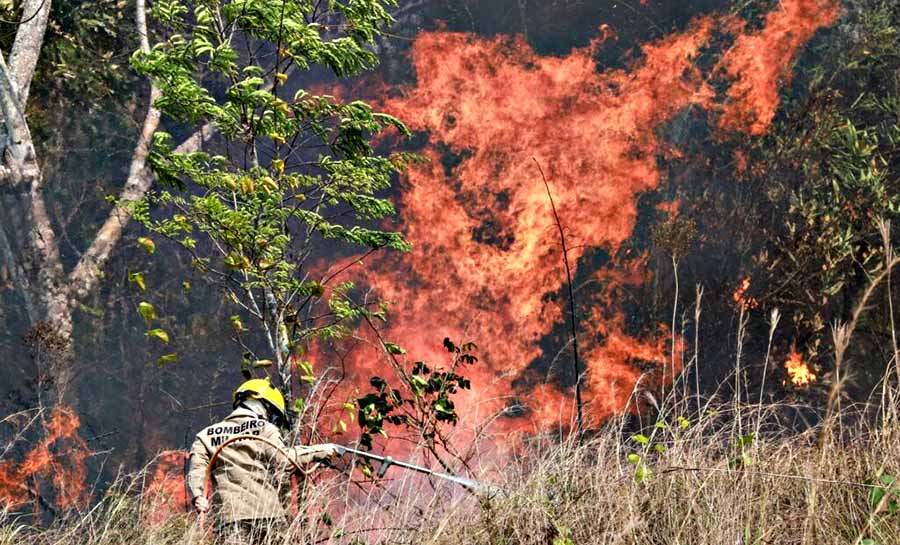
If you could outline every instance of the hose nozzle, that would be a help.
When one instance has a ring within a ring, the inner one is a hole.
[[[389,456],[385,456],[381,462],[377,475],[379,479],[384,477],[388,469],[393,463],[393,459]]]

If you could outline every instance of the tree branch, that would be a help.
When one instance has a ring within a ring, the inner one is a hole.
[[[151,78],[150,102],[139,139],[132,157],[128,178],[118,198],[118,202],[69,276],[70,283],[76,297],[84,297],[95,287],[104,266],[121,237],[124,228],[131,219],[132,211],[130,204],[143,198],[152,185],[154,179],[146,169],[146,159],[152,143],[152,138],[159,124],[160,112],[153,105],[162,94]],[[136,13],[136,26],[139,34],[141,50],[146,53],[151,52],[147,31],[145,0],[137,0]],[[183,153],[199,150],[204,141],[208,140],[213,131],[207,126],[199,130],[177,147],[176,152]]]
[[[572,277],[568,255],[568,250],[563,228],[552,195],[550,188],[540,164],[535,157],[533,159],[540,173],[547,193],[555,223],[559,233],[567,281],[567,287],[570,310],[570,317],[571,335],[573,346],[573,365],[575,378],[576,418],[576,438],[580,440],[584,432],[583,415],[583,405],[581,393],[581,374],[578,350],[577,335],[576,308]]]
[[[0,52],[0,108],[3,114],[8,139],[3,159],[5,164],[0,174],[0,179],[5,178],[14,184],[40,176],[39,170],[36,163],[34,148],[29,128],[25,119],[22,103],[19,99],[18,87],[16,78],[7,65]]]
[[[112,250],[121,238],[122,232],[132,215],[130,204],[142,198],[152,185],[152,178],[146,170],[146,159],[149,152],[153,136],[159,124],[160,112],[153,105],[162,94],[151,79],[149,106],[132,159],[127,180],[119,196],[118,202],[69,276],[71,286],[77,297],[84,297],[93,289]],[[135,20],[140,42],[140,48],[145,54],[150,52],[146,21],[145,0],[137,0]]]
[[[23,105],[27,103],[31,83],[43,41],[48,22],[51,5],[51,0],[26,0],[23,8],[21,22],[17,31],[9,61],[13,76],[17,84],[19,103]]]

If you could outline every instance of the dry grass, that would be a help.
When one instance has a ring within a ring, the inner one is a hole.
[[[816,418],[819,423],[800,432],[782,418],[798,407],[766,405],[746,391],[743,351],[745,319],[742,311],[733,375],[729,379],[732,401],[713,406],[688,384],[698,375],[699,353],[695,351],[675,385],[661,401],[650,400],[658,416],[639,427],[628,417],[617,418],[578,442],[562,434],[511,439],[507,436],[487,438],[467,451],[480,453],[473,476],[504,491],[491,497],[468,494],[455,485],[391,469],[387,481],[361,484],[338,472],[323,473],[306,489],[303,514],[286,529],[271,533],[260,545],[314,544],[563,545],[900,545],[900,480],[895,487],[892,477],[900,475],[900,394],[892,377],[900,377],[900,360],[894,358],[886,370],[878,404],[865,410],[841,405],[844,384],[850,371],[844,357],[858,322],[876,290],[900,259],[889,251],[884,268],[870,283],[847,323],[833,323],[834,371],[827,402]],[[161,523],[146,523],[151,500],[141,493],[147,472],[122,478],[90,510],[60,517],[48,528],[28,527],[12,514],[0,514],[0,545],[165,545],[210,543],[211,535],[191,514],[173,513]],[[698,285],[694,317],[695,329],[699,327],[702,290]],[[780,317],[777,311],[770,314],[769,349]],[[763,368],[770,369],[770,355],[767,349]]]
[[[297,543],[524,544],[732,545],[859,544],[870,538],[881,545],[900,544],[900,514],[890,513],[890,497],[873,506],[870,496],[880,474],[896,475],[900,455],[900,427],[891,421],[872,429],[843,430],[843,442],[832,436],[822,443],[819,429],[797,434],[764,435],[741,447],[733,415],[723,412],[693,419],[685,429],[677,417],[667,419],[666,428],[649,426],[646,445],[611,425],[579,445],[556,438],[530,438],[513,454],[504,455],[501,470],[482,463],[482,477],[505,490],[506,494],[489,499],[473,497],[441,482],[428,483],[416,478],[391,481],[385,488],[369,487],[367,494],[334,471],[309,488],[307,517],[298,520],[290,530],[268,538],[267,544]],[[0,545],[90,545],[203,543],[207,538],[192,516],[175,514],[162,524],[142,524],[142,506],[137,478],[124,479],[89,512],[72,514],[43,529],[27,527],[8,515],[0,526]],[[741,414],[745,429],[769,428],[780,408],[755,406]],[[320,520],[323,511],[334,519],[330,527]],[[643,465],[646,478],[635,479],[636,468]],[[404,478],[402,471],[391,469],[389,476]]]

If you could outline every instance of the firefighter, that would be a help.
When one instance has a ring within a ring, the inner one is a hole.
[[[190,453],[190,466],[187,481],[194,508],[201,514],[210,510],[205,481],[211,459],[219,449],[211,473],[217,507],[217,533],[223,542],[243,545],[264,542],[268,533],[286,529],[287,513],[281,498],[280,490],[292,465],[286,458],[285,453],[300,465],[331,458],[337,454],[337,446],[326,444],[287,448],[281,439],[280,429],[288,425],[284,397],[267,379],[254,379],[242,383],[233,394],[233,411],[222,421],[207,427],[197,434]],[[245,439],[232,442],[221,448],[227,440],[238,435],[259,436],[276,446],[260,441]]]

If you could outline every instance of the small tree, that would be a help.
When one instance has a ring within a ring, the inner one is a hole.
[[[897,38],[900,9],[894,1],[864,0],[854,3],[848,21],[829,43],[827,61],[800,73],[810,89],[805,102],[794,107],[761,145],[757,181],[767,199],[764,212],[777,220],[765,234],[769,242],[757,259],[758,267],[769,272],[769,287],[761,303],[787,310],[810,354],[820,353],[832,322],[849,318],[864,291],[889,259],[891,241],[884,239],[878,225],[882,218],[896,222],[900,211],[900,194],[897,183],[896,156],[900,139],[900,80],[896,77],[900,66],[900,43]],[[864,323],[876,345],[892,337],[889,326],[893,320],[891,315]],[[889,346],[885,352],[892,356],[897,349]]]
[[[400,122],[360,101],[346,102],[293,89],[291,75],[318,65],[330,68],[338,76],[353,76],[375,66],[378,60],[371,47],[381,28],[392,20],[386,9],[394,0],[303,1],[215,0],[162,0],[155,2],[151,12],[166,34],[148,53],[136,52],[132,64],[156,83],[162,93],[155,106],[176,120],[218,135],[210,151],[179,153],[171,148],[169,134],[156,132],[149,163],[167,190],[155,192],[137,205],[136,216],[150,231],[176,242],[193,257],[193,264],[204,279],[218,286],[239,310],[231,319],[236,339],[243,347],[242,370],[248,375],[253,367],[275,365],[285,394],[291,399],[292,369],[303,368],[302,379],[311,381],[311,368],[299,359],[308,340],[340,337],[348,331],[346,322],[358,316],[383,312],[379,305],[354,303],[350,283],[332,284],[333,276],[321,265],[322,250],[334,251],[331,241],[375,251],[384,248],[406,251],[409,246],[399,233],[378,228],[375,223],[395,213],[393,205],[381,195],[390,186],[391,176],[403,169],[409,157],[402,154],[383,156],[372,151],[371,137],[389,127],[408,133]],[[152,323],[155,309],[148,303],[142,303],[142,315]],[[152,328],[150,334],[166,341],[166,332]],[[152,252],[155,243],[145,238],[142,243]]]

